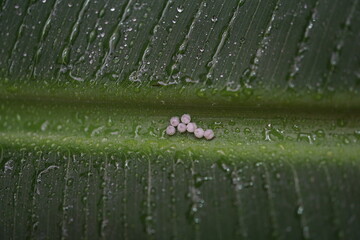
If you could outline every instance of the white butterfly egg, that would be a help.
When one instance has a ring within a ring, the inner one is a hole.
[[[196,130],[195,128],[194,135],[198,138],[202,138],[204,135],[204,130],[201,128],[197,128]]]
[[[170,125],[170,127],[169,125],[166,129],[166,134],[172,136],[170,135],[174,135],[176,131],[175,127]]]
[[[187,130],[188,132],[193,133],[197,127],[197,125],[195,123],[191,122],[187,124]]]
[[[185,132],[187,128],[186,124],[182,123],[179,123],[177,127],[177,130],[181,133]]]
[[[186,124],[190,123],[191,119],[190,115],[189,114],[185,114],[181,116],[181,122],[185,124]]]
[[[204,133],[204,137],[208,140],[210,140],[214,138],[214,134],[213,130],[209,129],[207,129]]]
[[[175,126],[173,127],[179,126],[177,125],[181,122],[180,121],[179,117],[175,117],[177,116],[173,117],[170,119],[170,122],[171,126]]]

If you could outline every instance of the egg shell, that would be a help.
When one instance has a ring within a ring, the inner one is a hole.
[[[207,129],[204,133],[204,137],[208,140],[210,140],[214,138],[214,134],[213,130],[209,129]]]
[[[191,122],[191,118],[189,114],[185,114],[181,116],[181,122],[187,124]]]
[[[172,136],[170,135],[174,135],[176,132],[176,131],[175,127],[170,125],[171,126],[168,126],[166,130],[166,134]]]
[[[175,116],[176,117],[172,117],[170,120],[170,124],[175,127],[178,126],[179,122],[180,124],[180,120],[179,117]]]
[[[186,124],[182,123],[179,123],[178,127],[177,125],[177,130],[181,133],[185,132],[187,128]]]
[[[204,130],[202,128],[198,128],[194,131],[194,135],[198,138],[202,138],[204,135]]]
[[[195,123],[191,122],[187,124],[187,130],[188,132],[193,133],[197,127],[197,125]]]

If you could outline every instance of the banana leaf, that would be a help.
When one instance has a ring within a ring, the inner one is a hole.
[[[0,0],[0,239],[360,239],[360,144],[360,5],[358,0],[267,0],[155,0],[106,0],[102,1],[88,0]],[[199,128],[214,130],[215,138],[210,140],[196,138],[192,133],[177,133],[172,136],[165,134],[170,118],[188,113]]]

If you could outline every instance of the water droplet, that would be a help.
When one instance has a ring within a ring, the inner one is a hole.
[[[182,7],[181,5],[177,7],[177,12],[182,13],[184,10],[183,5]]]
[[[14,163],[11,159],[10,161],[7,161],[4,166],[4,172],[9,172],[7,171],[11,172],[12,171],[14,166],[13,167]]]
[[[297,140],[300,141],[305,141],[311,144],[313,143],[313,139],[311,135],[312,134],[306,133],[299,133],[297,137]]]
[[[349,144],[350,142],[350,140],[346,137],[344,137],[343,142],[345,144]]]
[[[67,181],[67,186],[72,186],[74,181],[74,179],[73,178],[69,178]]]
[[[98,16],[99,14],[99,18],[102,18],[103,17],[105,13],[105,9],[102,9],[100,10]]]
[[[318,131],[317,129],[315,133],[317,138],[324,138],[325,137],[325,133],[324,130],[320,129],[318,129]]]
[[[275,177],[278,181],[281,177],[281,174],[280,173],[276,173]]]
[[[244,131],[245,134],[250,134],[251,133],[251,129],[249,128],[245,128]]]
[[[331,61],[331,65],[335,66],[339,60],[339,53],[338,52],[334,52],[333,54],[332,52],[330,63]]]
[[[298,215],[302,215],[304,211],[304,210],[303,206],[299,206],[297,209],[297,213]]]
[[[222,162],[219,162],[218,165],[222,171],[227,172],[225,173],[229,173],[231,169],[230,168],[228,165]]]
[[[292,127],[293,130],[297,132],[300,131],[300,127],[298,125],[294,124]]]
[[[196,93],[197,93],[197,96],[201,97],[205,97],[206,95],[206,89],[202,88],[203,89],[199,89]]]
[[[49,121],[45,121],[41,126],[41,131],[46,131],[47,128],[49,124]]]

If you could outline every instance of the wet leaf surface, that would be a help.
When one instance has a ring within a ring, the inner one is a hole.
[[[360,142],[359,52],[360,48],[360,6],[358,0],[344,1],[313,0],[293,1],[278,0],[198,1],[182,0],[70,1],[66,0],[18,1],[2,0],[0,7],[0,239],[30,238],[41,239],[301,239],[360,239],[360,190],[358,186]],[[215,138],[211,141],[196,138],[189,133],[166,136],[165,131],[171,116],[178,116],[188,112],[200,127],[214,130]]]

